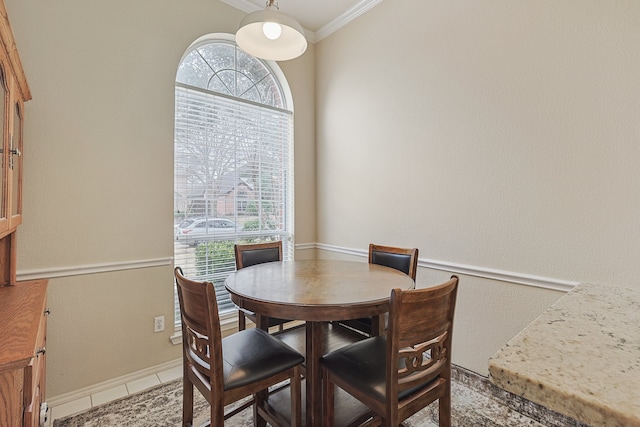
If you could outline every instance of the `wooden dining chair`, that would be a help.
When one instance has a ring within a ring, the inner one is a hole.
[[[404,420],[434,401],[439,399],[439,427],[451,426],[451,367],[453,323],[458,283],[458,277],[452,276],[450,280],[438,286],[416,290],[392,290],[390,300],[389,325],[386,335],[368,338],[335,351],[322,357],[323,385],[324,427],[332,427],[334,420],[334,406],[335,386],[339,387],[369,407],[374,412],[370,425],[397,426]]]
[[[371,264],[376,264],[396,269],[406,274],[414,280],[416,279],[418,255],[419,251],[417,248],[403,248],[379,245],[375,244],[369,244],[368,262]],[[340,321],[341,324],[361,332],[369,336],[381,334],[385,330],[388,316],[380,316],[377,318],[370,317],[346,320]]]
[[[253,328],[222,338],[215,289],[213,283],[195,281],[185,278],[181,267],[176,267],[174,271],[179,301],[182,327],[183,355],[183,427],[193,426],[194,385],[210,404],[210,426],[224,426],[224,420],[236,414],[239,410],[224,413],[224,406],[253,394],[254,422],[259,426],[258,419],[275,426],[299,426],[301,422],[301,367],[304,357],[276,338],[261,329]],[[290,385],[291,407],[290,424],[269,406],[267,388],[288,380]]]
[[[269,242],[254,244],[235,244],[234,249],[236,266],[236,270],[263,263],[282,261],[282,241]],[[238,329],[242,330],[246,329],[246,318],[257,324],[256,314],[249,310],[242,308],[238,308]],[[278,326],[279,331],[284,330],[284,324],[292,320],[274,318],[268,318],[268,327]]]

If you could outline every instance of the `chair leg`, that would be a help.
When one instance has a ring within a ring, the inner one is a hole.
[[[439,427],[451,427],[451,391],[450,386],[446,388],[444,395],[439,398]]]
[[[210,427],[219,426],[224,426],[225,417],[224,414],[224,407],[222,399],[214,399],[210,407]]]
[[[385,332],[384,327],[384,317],[385,316],[382,315],[378,316],[373,316],[371,322],[371,328],[369,332],[369,336],[380,336],[384,335]]]
[[[186,375],[186,372],[183,372],[184,377],[183,378],[183,424],[182,422],[183,427],[188,427],[192,426],[193,422],[193,401],[194,389],[193,385]]]
[[[324,427],[333,427],[334,419],[334,398],[335,386],[331,383],[330,378],[330,374],[327,369],[323,369],[323,387],[324,391],[323,395],[324,413]]]
[[[245,316],[243,312],[239,310],[238,313],[238,330],[245,330],[246,328],[246,320]]]
[[[253,397],[254,401],[253,408],[253,413],[254,427],[266,427],[267,424],[265,419],[261,416],[258,410],[259,407],[263,407],[268,396],[268,390],[263,390],[255,393]]]
[[[293,375],[290,381],[291,410],[291,427],[302,427],[302,413],[301,390],[301,365],[298,365],[293,368]]]

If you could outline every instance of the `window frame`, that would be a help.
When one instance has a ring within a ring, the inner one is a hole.
[[[282,99],[283,106],[281,110],[285,111],[290,115],[289,124],[290,129],[288,133],[286,160],[286,178],[282,185],[285,200],[284,227],[280,233],[283,244],[287,249],[283,253],[284,259],[293,259],[294,251],[294,189],[293,185],[294,173],[294,122],[292,93],[287,80],[279,66],[274,62],[251,57],[255,61],[259,61],[269,71],[278,87],[279,95]],[[220,33],[203,36],[190,45],[179,62],[179,67],[191,52],[212,43],[223,43],[231,45],[238,49],[233,35]],[[237,310],[231,309],[220,311],[220,317],[223,325],[227,324],[229,329],[237,317]],[[177,297],[175,297],[175,327],[178,332],[181,327],[177,302]],[[174,110],[174,126],[177,126],[178,108],[177,101]],[[177,93],[179,85],[186,86],[178,81],[178,72],[176,78],[174,89]],[[174,263],[177,264],[176,245],[174,240]],[[237,196],[234,196],[233,210],[237,210]],[[174,233],[176,225],[183,222],[188,218],[183,218],[179,221],[174,223]],[[224,98],[235,98],[226,94],[218,94]],[[174,174],[174,195],[176,191],[176,178]],[[247,204],[251,201],[243,197],[242,201]],[[177,169],[176,158],[174,158],[174,169]],[[174,136],[174,147],[178,137]],[[176,207],[176,202],[174,197],[174,214]],[[243,193],[246,197],[246,192],[240,190],[239,194]],[[266,105],[267,109],[274,107]],[[211,201],[215,203],[215,198]],[[246,102],[252,101],[242,100]]]

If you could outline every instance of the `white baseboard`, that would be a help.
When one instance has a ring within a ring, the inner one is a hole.
[[[79,399],[100,392],[158,373],[164,371],[177,367],[182,365],[182,357],[171,361],[122,376],[71,392],[47,398],[48,407],[53,407]]]

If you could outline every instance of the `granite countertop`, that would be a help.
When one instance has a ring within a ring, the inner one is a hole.
[[[592,426],[623,427],[640,426],[640,292],[631,289],[591,284],[580,284],[564,296],[511,340],[489,360],[490,380],[499,387]]]

